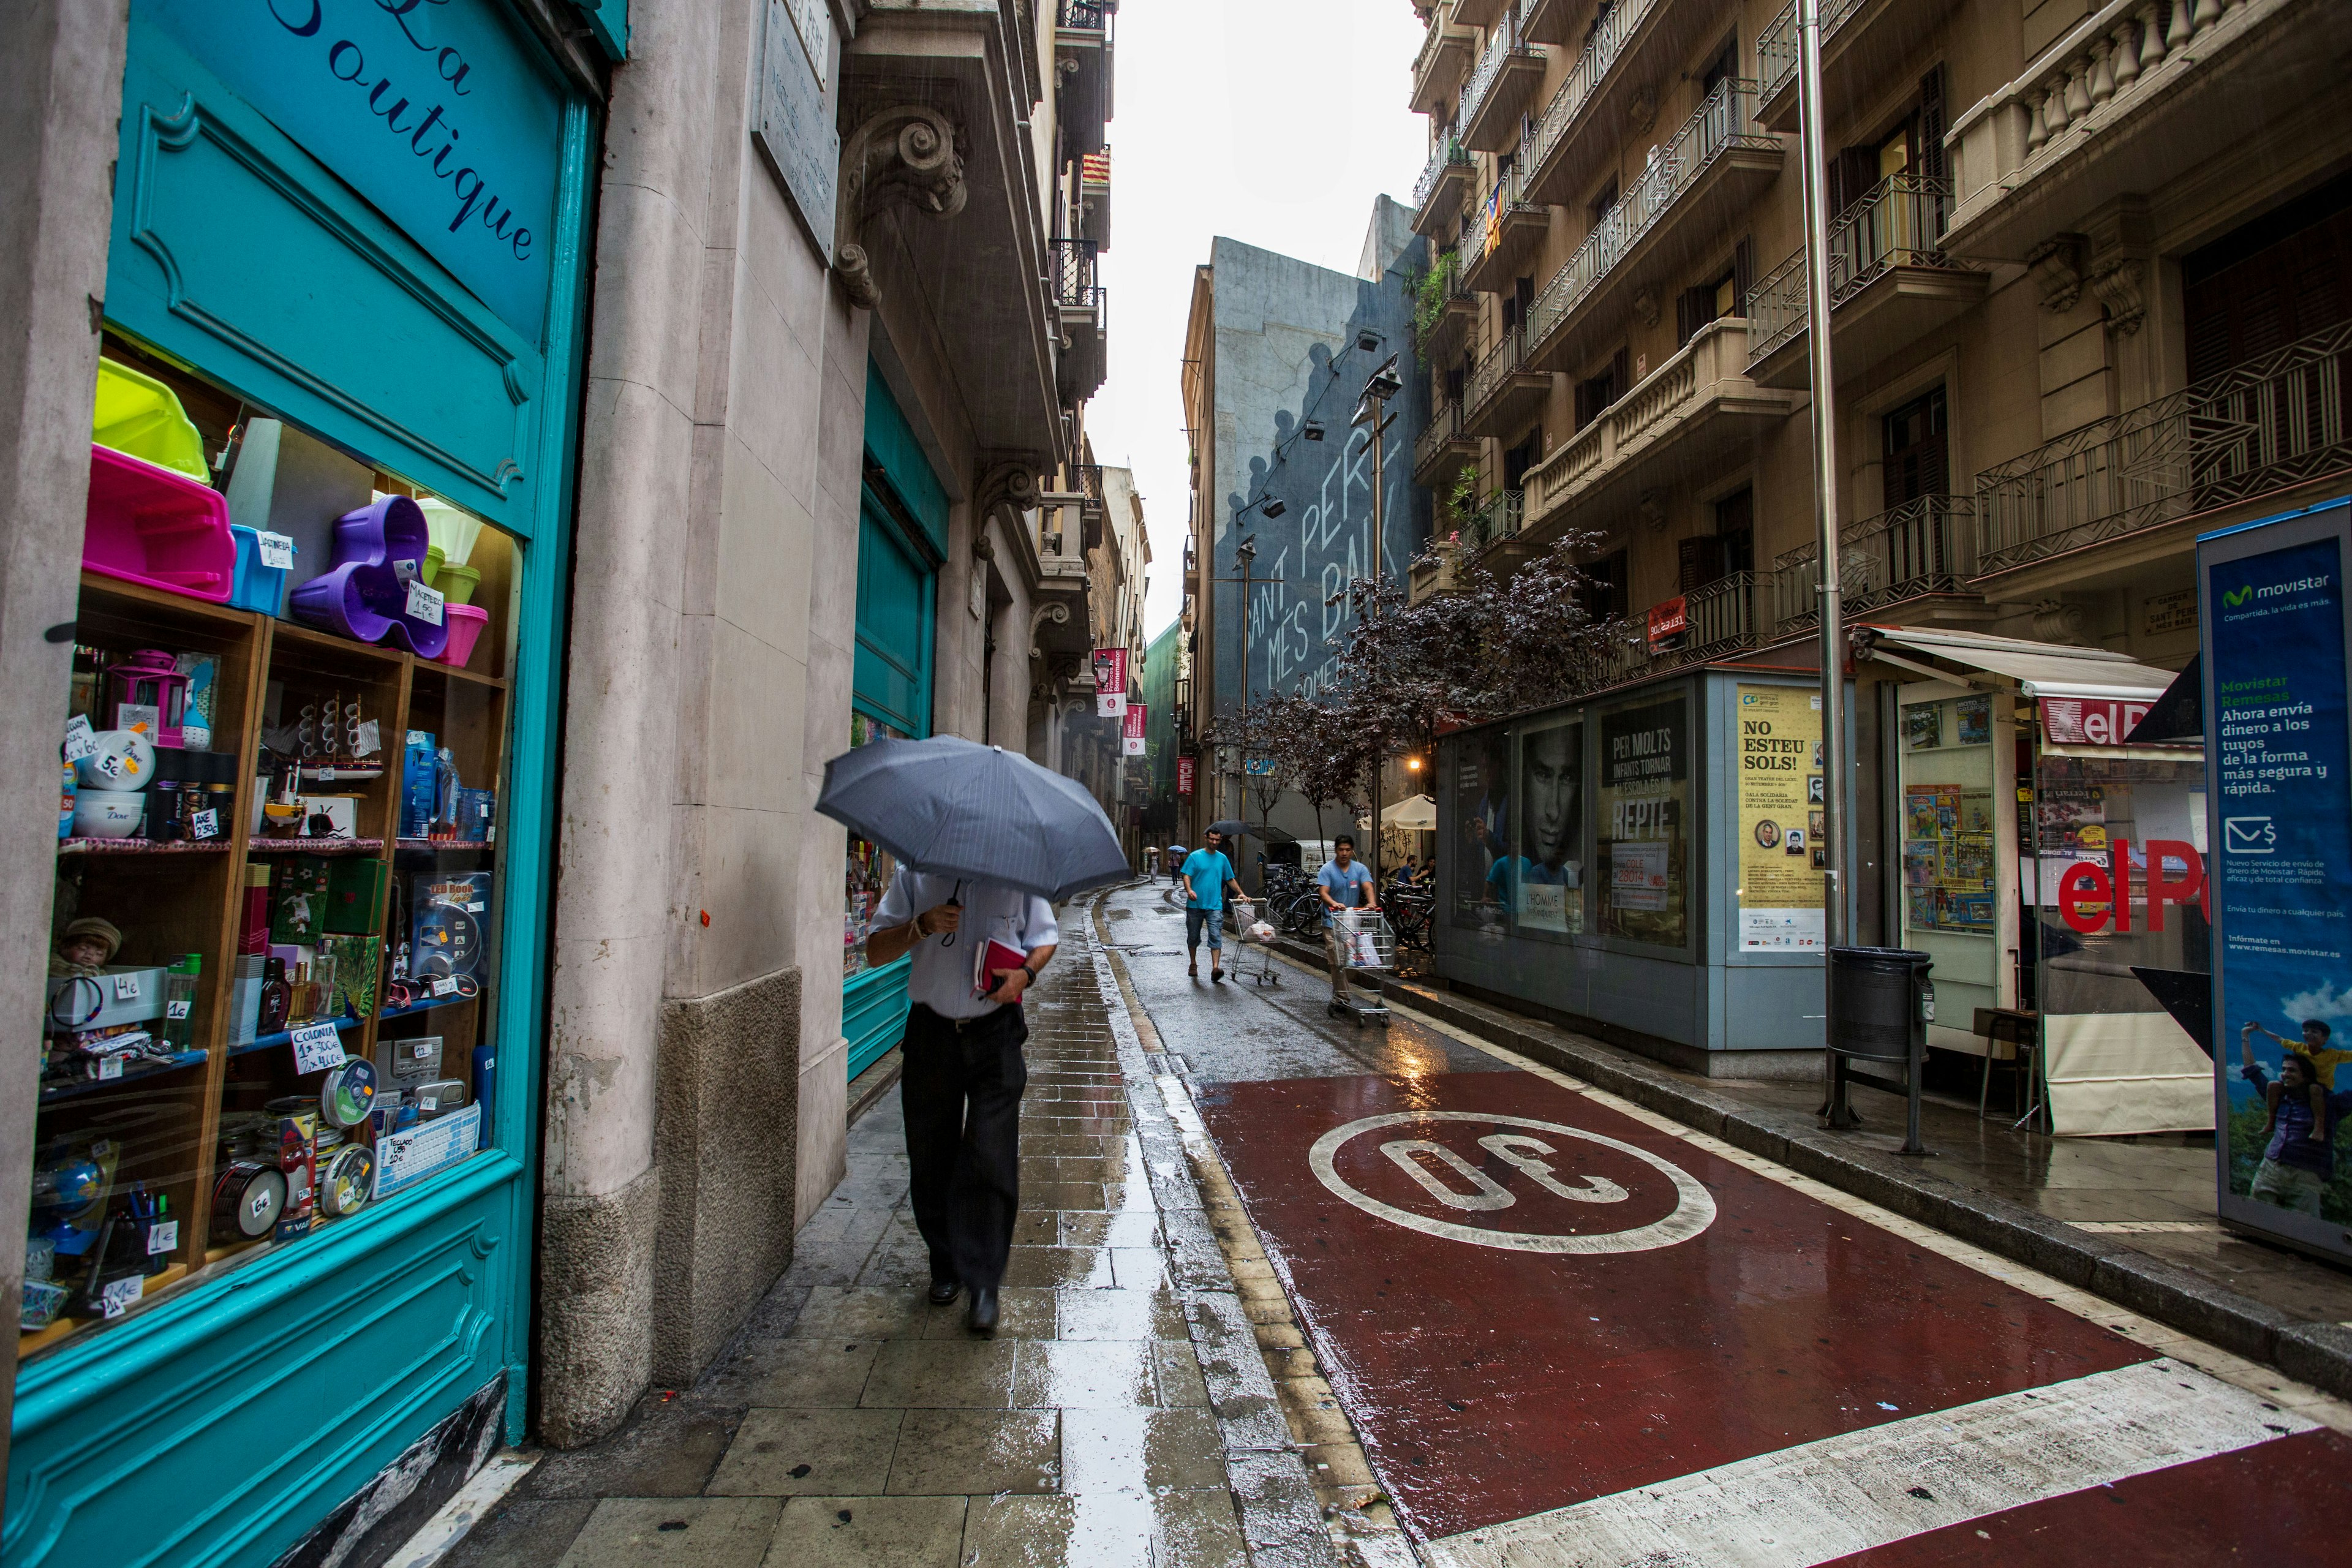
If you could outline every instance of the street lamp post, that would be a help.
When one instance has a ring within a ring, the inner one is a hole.
[[[1254,534],[1242,539],[1234,551],[1242,570],[1242,595],[1240,610],[1241,710],[1241,731],[1245,739],[1248,732],[1250,699],[1252,616],[1252,574],[1256,549]],[[1242,779],[1236,779],[1234,816],[1245,816],[1244,785]],[[1246,779],[1247,750],[1245,742],[1239,749],[1243,778]]]
[[[1379,588],[1384,581],[1384,437],[1395,419],[1384,416],[1385,402],[1402,392],[1402,384],[1397,373],[1398,356],[1392,355],[1369,377],[1351,425],[1370,426],[1369,438],[1373,464],[1370,552],[1375,594],[1367,612],[1377,616]],[[1385,756],[1375,755],[1371,771],[1370,849],[1367,859],[1375,889],[1379,885],[1382,847],[1381,815]]]
[[[1824,812],[1821,844],[1825,847],[1823,969],[1826,1123],[1832,1128],[1851,1127],[1856,1121],[1848,1103],[1843,1062],[1835,1047],[1834,969],[1832,955],[1845,941],[1845,839],[1850,794],[1843,721],[1843,627],[1836,486],[1838,475],[1829,272],[1827,197],[1822,91],[1820,0],[1797,0],[1800,34],[1800,126],[1805,238],[1808,336],[1815,491]]]

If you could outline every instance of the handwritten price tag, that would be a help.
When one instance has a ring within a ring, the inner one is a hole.
[[[450,995],[457,992],[457,986],[456,980],[450,977],[437,977],[431,983],[431,994],[436,997]]]
[[[192,1002],[184,997],[168,1000],[166,1004],[166,1016],[169,1020],[183,1020],[191,1016]]]
[[[195,812],[190,819],[191,835],[194,839],[203,840],[217,837],[219,832],[216,810],[208,808]]]
[[[141,1299],[144,1282],[143,1277],[136,1275],[109,1282],[101,1289],[100,1302],[103,1317],[109,1320],[121,1316]]]
[[[98,1077],[102,1081],[110,1081],[121,1079],[123,1072],[123,1058],[118,1054],[101,1058],[99,1064]]]
[[[175,1220],[156,1221],[148,1227],[147,1234],[146,1252],[150,1256],[172,1252],[177,1248],[179,1238],[179,1222]]]
[[[438,591],[426,586],[420,581],[412,580],[407,584],[406,614],[413,617],[438,626],[444,623],[445,595]]]
[[[295,544],[289,536],[268,531],[259,531],[257,536],[257,554],[261,566],[272,569],[287,569],[293,565]]]
[[[66,762],[72,763],[92,755],[97,750],[93,731],[88,718],[77,714],[68,721],[62,756]]]
[[[120,973],[110,977],[114,995],[118,1000],[133,1001],[139,999],[141,993],[140,978],[136,973]]]
[[[319,1023],[292,1031],[291,1041],[298,1074],[307,1074],[328,1069],[341,1064],[345,1056],[337,1028],[331,1023]]]

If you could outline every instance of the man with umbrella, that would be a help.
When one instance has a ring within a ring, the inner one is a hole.
[[[969,1289],[969,1325],[976,1334],[993,1334],[1018,1202],[1018,1111],[1028,1077],[1022,1049],[1028,1035],[1020,1003],[1061,939],[1052,901],[1132,875],[1124,852],[1101,809],[1080,785],[1014,754],[948,736],[925,741],[878,741],[830,761],[817,808],[892,853],[901,862],[875,915],[866,955],[877,967],[911,953],[902,1087],[913,1214],[930,1257],[929,1301],[946,1307]]]

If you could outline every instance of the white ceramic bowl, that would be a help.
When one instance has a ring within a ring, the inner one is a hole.
[[[154,778],[154,749],[152,742],[145,734],[127,729],[98,731],[93,738],[97,749],[74,763],[78,783],[82,789],[102,792],[127,792],[145,789]],[[108,772],[108,763],[113,763],[113,772]]]
[[[142,826],[147,798],[143,793],[91,790],[84,789],[77,793],[75,810],[75,832],[78,837],[99,838],[121,838],[135,835]]]

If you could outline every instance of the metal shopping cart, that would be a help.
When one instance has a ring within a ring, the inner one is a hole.
[[[1391,1016],[1376,985],[1380,972],[1394,972],[1395,935],[1384,915],[1377,910],[1341,910],[1333,911],[1333,931],[1346,940],[1349,972],[1365,971],[1374,975],[1375,986],[1367,1001],[1350,984],[1343,997],[1334,997],[1328,1006],[1331,1016],[1348,1018],[1360,1027],[1370,1022],[1377,1022],[1385,1028],[1391,1024]]]
[[[1280,969],[1276,962],[1271,944],[1278,934],[1270,925],[1262,925],[1255,901],[1238,899],[1231,908],[1236,930],[1237,948],[1233,973],[1235,979],[1249,978],[1260,985],[1278,985],[1281,982]],[[1262,936],[1256,933],[1261,930],[1266,933]]]

